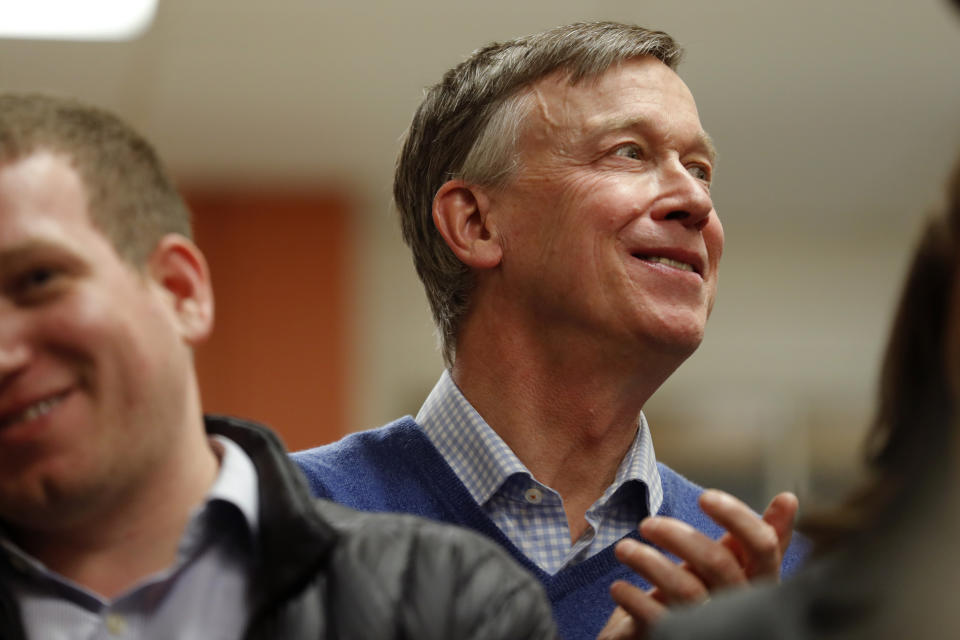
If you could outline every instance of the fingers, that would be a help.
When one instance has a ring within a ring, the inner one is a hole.
[[[639,588],[624,581],[615,581],[610,589],[611,596],[618,605],[596,640],[639,640],[646,637],[649,630],[666,611],[666,607]]]
[[[641,632],[653,626],[667,611],[667,607],[655,599],[647,592],[625,581],[618,580],[611,585],[610,592],[614,601],[627,612],[634,621],[638,631]]]
[[[748,578],[779,578],[782,559],[792,536],[792,526],[798,503],[795,495],[785,492],[780,494],[772,500],[762,518],[758,516],[743,502],[721,491],[707,490],[701,495],[700,502],[703,511],[728,532],[719,540],[736,555]]]
[[[794,523],[799,506],[798,498],[790,492],[782,492],[773,498],[763,514],[763,520],[774,528],[778,536],[781,555],[785,554],[792,537]]]
[[[597,640],[635,640],[642,637],[640,633],[637,629],[637,625],[625,610],[621,607],[617,607],[597,637]]]
[[[685,561],[682,565],[675,564],[655,549],[641,545],[644,549],[644,554],[652,557],[644,563],[643,575],[662,592],[668,602],[687,602],[705,599],[708,591],[745,583],[747,578],[738,558],[732,550],[721,542],[710,538],[684,522],[670,518],[654,517],[641,521],[640,532],[646,539]],[[691,581],[698,583],[703,592],[695,592]],[[667,565],[673,568],[668,572]]]
[[[715,490],[707,490],[700,496],[700,505],[704,512],[728,532],[719,540],[737,555],[746,575],[751,578],[778,576],[782,555],[778,533],[774,526],[763,520],[741,501],[723,492]],[[772,515],[777,522],[782,516],[782,509],[779,505]]]
[[[645,539],[682,560],[678,565],[655,547],[629,538],[618,543],[614,550],[618,560],[645,578],[653,587],[649,592],[619,581],[611,587],[611,595],[620,607],[604,629],[615,635],[600,636],[613,639],[645,637],[648,627],[661,616],[667,606],[697,602],[708,599],[709,593],[720,588],[744,584],[750,579],[761,577],[778,577],[783,556],[790,542],[798,501],[792,493],[782,493],[774,497],[761,518],[740,500],[720,491],[708,490],[699,498],[702,510],[727,532],[718,540],[714,540],[680,520],[664,517],[646,518],[639,526]]]

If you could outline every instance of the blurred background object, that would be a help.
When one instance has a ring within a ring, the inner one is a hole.
[[[332,440],[349,431],[371,427],[417,409],[442,368],[428,309],[390,203],[392,170],[400,139],[425,87],[482,44],[581,20],[612,19],[667,30],[686,47],[686,60],[679,68],[721,153],[713,194],[727,237],[719,297],[703,346],[647,404],[658,456],[702,484],[730,489],[758,508],[778,489],[794,489],[804,500],[842,495],[856,476],[856,451],[868,421],[880,352],[920,215],[938,196],[960,138],[960,47],[954,10],[944,1],[833,0],[692,0],[682,3],[648,0],[531,0],[527,2],[344,1],[161,0],[149,30],[130,42],[62,42],[0,38],[0,87],[69,93],[117,111],[155,142],[196,209],[198,241],[211,260],[218,300],[216,341],[197,352],[206,404],[209,410],[242,414],[274,425],[294,449]]]

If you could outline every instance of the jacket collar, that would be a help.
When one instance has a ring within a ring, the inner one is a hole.
[[[269,429],[248,421],[225,416],[205,416],[206,432],[225,436],[240,446],[254,462],[259,478],[260,528],[257,546],[259,554],[257,566],[253,579],[257,595],[254,607],[254,615],[299,587],[322,571],[338,537],[333,527],[318,512],[305,481],[300,472],[289,459],[279,439]]]

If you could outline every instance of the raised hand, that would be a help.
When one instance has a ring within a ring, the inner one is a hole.
[[[640,531],[645,539],[681,559],[679,565],[653,546],[631,539],[620,541],[615,550],[618,560],[646,578],[653,587],[646,591],[621,580],[611,585],[611,595],[618,606],[599,636],[599,640],[628,640],[646,637],[650,627],[672,606],[701,602],[709,599],[710,593],[724,588],[741,585],[753,580],[779,580],[781,562],[792,537],[792,525],[798,506],[797,498],[791,493],[781,493],[772,500],[762,516],[756,514],[739,499],[720,491],[707,489],[698,500],[703,511],[727,531],[715,541],[682,521],[663,517],[650,517],[641,522]]]

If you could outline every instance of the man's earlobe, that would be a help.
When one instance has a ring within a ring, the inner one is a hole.
[[[461,180],[451,180],[442,185],[434,198],[432,211],[434,224],[454,254],[467,266],[480,269],[497,267],[502,259],[502,249],[497,231],[488,216],[489,208],[489,199],[482,190]]]
[[[178,234],[167,234],[158,244],[151,255],[148,266],[150,277],[161,289],[169,303],[176,323],[185,341],[192,346],[205,340],[212,331],[214,307],[212,290],[208,267],[202,254],[193,242]]]

